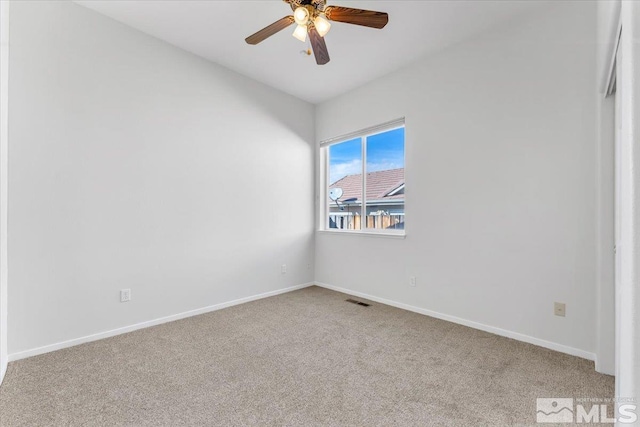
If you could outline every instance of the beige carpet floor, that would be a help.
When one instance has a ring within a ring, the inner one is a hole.
[[[450,426],[535,425],[536,397],[614,397],[614,378],[596,373],[592,362],[377,303],[365,307],[345,302],[348,295],[313,287],[11,363],[0,393],[0,426],[241,426],[245,425],[332,426]]]

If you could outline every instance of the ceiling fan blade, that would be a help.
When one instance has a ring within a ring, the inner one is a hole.
[[[388,22],[388,14],[383,12],[371,11],[367,10],[336,6],[327,6],[324,11],[325,15],[329,20],[364,26],[380,29],[385,27]]]
[[[263,41],[267,38],[288,27],[295,22],[293,16],[288,16],[279,20],[248,37],[245,40],[248,44],[255,45]]]
[[[320,36],[314,26],[310,26],[309,31],[309,36],[313,51],[318,65],[323,65],[329,62],[330,59],[327,47],[324,38]]]

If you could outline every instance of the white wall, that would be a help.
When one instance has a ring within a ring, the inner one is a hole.
[[[596,118],[596,4],[591,2],[562,2],[462,45],[449,49],[317,107],[316,137],[318,141],[400,117],[406,116],[407,236],[404,240],[318,233],[316,247],[316,281],[453,317],[461,321],[585,357],[595,358],[596,300],[596,143],[594,123]],[[567,318],[553,316],[554,300],[567,303]],[[417,275],[417,287],[408,287],[409,275]]]
[[[7,211],[7,197],[8,133],[8,70],[9,48],[9,1],[0,1],[0,8],[0,384],[3,380],[7,367],[8,360],[7,319]]]
[[[17,2],[12,5],[10,84],[11,91],[9,188],[10,194],[9,351],[13,359],[34,353],[40,347],[207,306],[313,281],[314,226],[313,209],[314,107],[143,34],[82,7],[66,2]],[[132,288],[132,302],[119,303],[119,289]],[[282,263],[288,264],[288,274],[280,275]]]

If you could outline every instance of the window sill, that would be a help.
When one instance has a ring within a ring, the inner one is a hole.
[[[351,231],[343,231],[325,230],[321,229],[316,231],[321,234],[334,235],[352,235],[359,236],[376,237],[396,239],[405,239],[407,233],[403,232],[380,232],[358,231],[353,230]]]

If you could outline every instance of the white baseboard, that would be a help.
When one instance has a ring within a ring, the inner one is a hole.
[[[2,361],[2,362],[0,365],[0,385],[1,385],[4,379],[7,369],[7,361]]]
[[[453,316],[437,312],[382,298],[340,287],[318,282],[314,282],[317,286],[373,301],[398,308],[436,318],[469,327],[524,342],[593,361],[595,360],[595,354],[590,352],[557,343],[544,340],[523,334],[495,327]]]
[[[9,354],[8,359],[10,362],[46,353],[102,339],[165,323],[219,310],[241,304],[313,286],[315,283],[311,282],[264,293],[234,300],[168,316],[123,327],[90,335],[15,353]]]
[[[542,347],[575,356],[594,361],[596,357],[593,353],[511,331],[452,316],[359,292],[319,282],[311,282],[226,302],[160,318],[90,335],[15,353],[9,354],[8,358],[9,362],[18,360],[106,338],[165,323],[219,310],[241,304],[301,289],[314,285],[402,309],[436,318],[502,336]],[[4,375],[7,367],[3,365],[0,369],[0,380]]]

